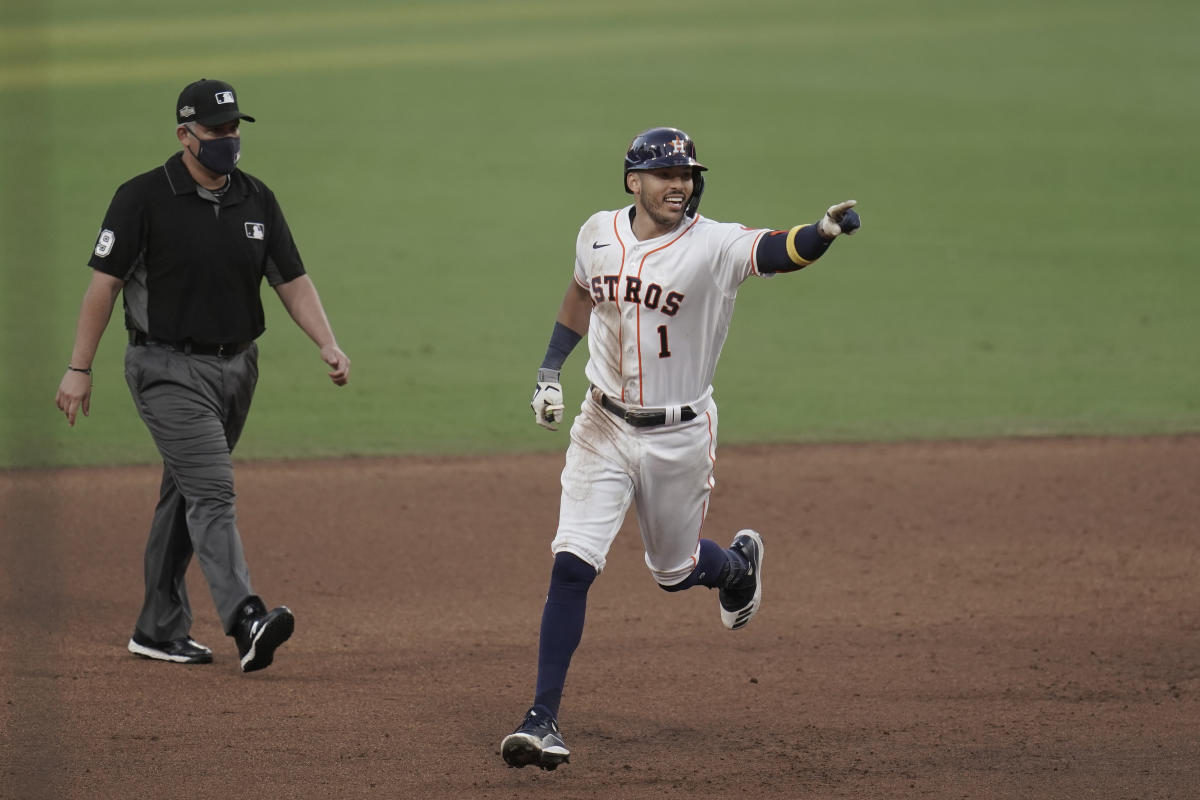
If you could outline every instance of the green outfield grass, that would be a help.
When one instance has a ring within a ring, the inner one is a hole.
[[[326,3],[265,0],[248,12],[221,0],[198,9],[137,0],[105,8],[85,0],[19,1],[0,10],[0,214],[1,466],[144,462],[157,456],[123,385],[120,311],[101,344],[92,416],[69,430],[52,403],[71,345],[94,236],[115,186],[174,152],[172,105],[182,85],[201,76],[230,80],[257,124],[245,126],[243,167],[276,190],[354,371],[350,387],[332,388],[311,345],[268,290],[260,388],[238,455],[244,458],[563,449],[567,437],[534,427],[527,402],[559,301],[571,275],[574,235],[591,211],[624,205],[619,164],[631,134],[654,124],[676,124],[693,134],[710,173],[702,213],[717,219],[778,228],[816,219],[831,202],[858,198],[865,229],[804,273],[745,284],[716,382],[724,443],[1200,431],[1200,293],[1196,131],[1200,122],[1200,10],[1188,2],[866,2],[838,4],[767,0],[681,4],[530,2]],[[584,391],[582,348],[563,373],[572,408]]]

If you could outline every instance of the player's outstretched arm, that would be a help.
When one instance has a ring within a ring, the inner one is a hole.
[[[760,239],[755,255],[759,270],[764,273],[796,271],[814,262],[823,255],[837,236],[853,234],[861,225],[861,220],[853,208],[856,204],[855,199],[832,205],[817,223],[797,226],[788,232],[776,231]]]
[[[586,333],[590,323],[591,300],[590,294],[572,279],[561,304],[542,365],[539,369],[531,403],[536,424],[551,430],[556,430],[563,417],[564,405],[560,376],[561,369],[571,352]]]

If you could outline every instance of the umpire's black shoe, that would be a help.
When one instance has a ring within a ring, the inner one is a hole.
[[[514,732],[503,739],[501,747],[501,753],[504,760],[510,767],[522,768],[530,765],[539,767],[544,770],[554,770],[561,764],[569,762],[569,752],[562,738],[555,720],[547,711],[536,705],[528,711],[522,723]]]
[[[190,636],[168,641],[158,642],[154,641],[135,630],[127,646],[130,652],[140,657],[176,663],[194,664],[211,663],[213,659],[211,650],[193,640]]]
[[[238,649],[242,672],[250,672],[264,669],[272,663],[275,650],[292,636],[294,628],[294,616],[288,607],[282,606],[267,612],[265,606],[259,598],[253,596],[243,604],[239,620],[233,633]]]
[[[722,622],[728,629],[735,630],[747,625],[761,605],[762,591],[762,565],[764,548],[761,536],[757,532],[747,529],[739,532],[730,547],[745,559],[745,565],[736,560],[732,565],[726,583],[719,589],[719,596]]]

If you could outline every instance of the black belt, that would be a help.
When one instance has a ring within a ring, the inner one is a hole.
[[[176,342],[163,341],[149,337],[141,331],[131,330],[129,334],[129,344],[137,346],[152,346],[161,347],[173,350],[189,355],[193,354],[226,357],[231,357],[240,353],[249,348],[253,341],[217,344],[200,342],[196,342],[189,339]]]
[[[612,399],[594,387],[594,394],[603,408],[630,425],[637,427],[652,427],[666,424],[667,416],[666,408],[642,408],[625,406]],[[686,422],[695,419],[697,415],[694,409],[690,406],[681,406],[679,422]]]

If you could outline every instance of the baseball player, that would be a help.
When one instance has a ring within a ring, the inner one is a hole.
[[[73,351],[55,401],[73,426],[78,412],[90,413],[92,360],[120,292],[129,342],[125,355],[125,376],[135,404],[163,459],[162,483],[144,557],[145,596],[128,648],[136,656],[174,663],[211,663],[213,651],[190,638],[192,615],[184,577],[193,553],[198,558],[226,633],[234,638],[243,672],[265,669],[294,630],[294,615],[285,605],[270,610],[253,590],[236,522],[232,453],[247,417],[258,375],[258,339],[265,327],[259,287],[265,277],[299,327],[316,343],[335,386],[349,381],[350,360],[337,344],[314,285],[306,273],[286,221],[273,193],[259,180],[239,170],[241,123],[255,120],[240,111],[234,87],[222,81],[204,79],[185,86],[174,108],[179,151],[163,164],[122,184],[111,202],[89,262],[93,272],[81,306]]]
[[[762,601],[763,538],[757,531],[740,530],[728,549],[700,536],[714,479],[718,416],[711,383],[728,329],[738,289],[747,277],[798,271],[822,256],[836,237],[860,227],[854,199],[833,205],[818,222],[778,231],[717,222],[697,215],[706,167],[696,160],[695,142],[679,128],[659,127],[640,132],[629,145],[624,162],[624,189],[635,201],[621,210],[596,212],[582,227],[576,242],[574,274],[559,310],[531,403],[537,424],[555,431],[565,409],[559,371],[583,335],[588,335],[587,390],[572,428],[561,481],[559,525],[551,546],[554,557],[542,618],[534,703],[519,726],[501,742],[502,759],[512,767],[532,765],[551,771],[570,756],[557,722],[566,673],[583,631],[587,594],[634,500],[649,569],[660,588],[673,593],[699,585],[717,589],[721,619],[727,629],[741,629],[754,617]]]

